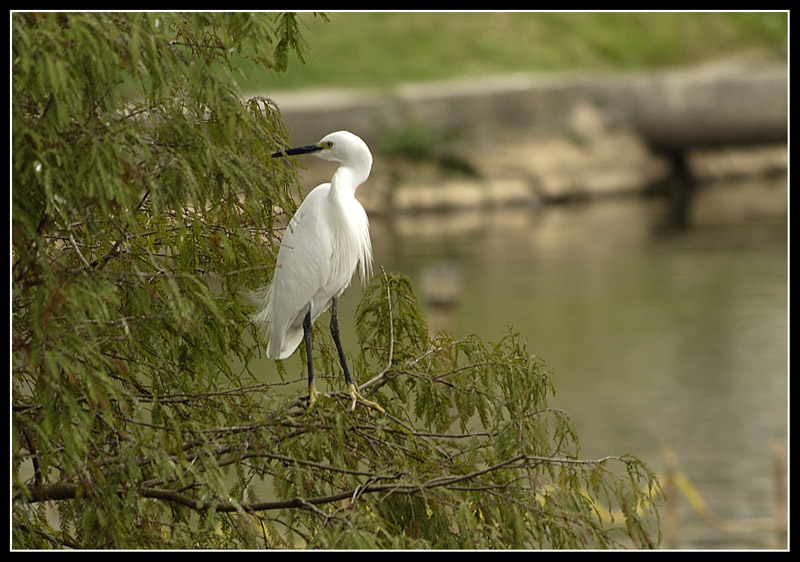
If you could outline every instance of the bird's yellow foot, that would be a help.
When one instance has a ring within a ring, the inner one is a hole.
[[[315,404],[315,403],[319,394],[313,382],[309,386],[308,410]]]
[[[366,405],[375,409],[382,413],[385,413],[385,409],[375,402],[370,401],[363,398],[356,388],[354,384],[351,383],[347,385],[347,394],[351,397],[352,401],[350,411],[354,411],[356,405],[358,401],[362,402]]]

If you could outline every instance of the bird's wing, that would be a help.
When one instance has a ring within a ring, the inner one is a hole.
[[[369,281],[372,274],[372,248],[369,230],[369,222],[366,212],[363,207],[359,202],[354,200],[358,219],[358,224],[357,235],[360,240],[360,255],[358,256],[359,270],[359,274],[362,285],[366,285]]]
[[[310,303],[320,287],[324,286],[330,273],[330,264],[332,253],[332,241],[325,213],[325,198],[329,185],[322,184],[309,193],[287,227],[280,248],[270,295],[270,342],[267,355],[277,358],[285,358],[293,353],[303,336],[302,322]],[[324,311],[313,310],[311,314],[315,317]]]

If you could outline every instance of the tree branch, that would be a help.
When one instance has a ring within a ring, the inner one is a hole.
[[[483,475],[513,467],[519,463],[531,462],[538,463],[544,462],[569,465],[594,466],[612,460],[626,462],[623,457],[608,456],[593,460],[586,460],[558,457],[549,457],[525,455],[518,455],[502,462],[465,474],[436,477],[422,483],[404,482],[400,481],[380,484],[373,482],[333,494],[308,498],[296,497],[284,500],[239,504],[227,501],[202,501],[177,491],[141,485],[137,489],[142,497],[164,500],[199,511],[205,511],[212,508],[218,512],[230,512],[242,510],[249,512],[256,512],[290,508],[305,508],[347,500],[355,500],[365,494],[381,493],[411,495],[421,492],[451,486],[461,482],[473,480]],[[48,486],[28,488],[24,494],[17,494],[14,501],[24,501],[28,503],[74,499],[78,497],[82,487],[73,483],[61,481]],[[298,462],[298,460],[271,454],[251,454],[243,457],[265,456],[287,461]],[[317,463],[306,463],[319,468],[331,469],[331,467]],[[401,478],[399,474],[395,477],[386,476],[382,479]],[[349,474],[363,474],[351,470]]]
[[[383,370],[374,377],[361,385],[362,389],[370,386],[380,381],[391,368],[393,363],[394,343],[394,331],[392,307],[390,286],[388,280],[385,270],[381,265],[381,274],[384,279],[386,286],[386,298],[388,310],[389,334],[389,344],[387,365]]]

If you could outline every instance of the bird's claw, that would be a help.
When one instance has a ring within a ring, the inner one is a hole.
[[[363,403],[367,406],[376,410],[381,413],[385,413],[385,409],[375,402],[366,399],[359,393],[354,384],[348,384],[346,392],[350,397],[352,401],[350,411],[354,411],[356,406],[359,401]],[[320,394],[317,390],[313,382],[309,386],[309,392],[307,409],[311,409],[317,401]]]
[[[347,385],[347,393],[350,397],[352,401],[350,409],[351,413],[354,410],[358,401],[363,402],[367,406],[375,409],[381,413],[385,413],[385,409],[375,402],[367,400],[359,393],[354,384],[351,383]]]
[[[309,409],[313,407],[317,400],[319,393],[316,388],[313,382],[309,386],[309,393],[308,404],[307,408]]]

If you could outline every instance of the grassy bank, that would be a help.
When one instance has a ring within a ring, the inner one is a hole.
[[[313,87],[341,87],[382,88],[399,82],[475,76],[513,72],[543,72],[581,69],[599,71],[642,69],[692,64],[745,53],[755,54],[769,59],[786,60],[788,23],[786,13],[413,13],[327,13],[327,19],[308,13],[301,16],[302,32],[307,44],[305,65],[293,57],[286,73],[275,76],[254,68],[246,69],[250,77],[242,84],[247,91]]]

